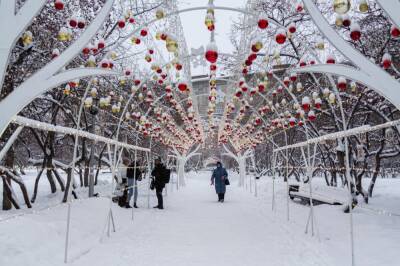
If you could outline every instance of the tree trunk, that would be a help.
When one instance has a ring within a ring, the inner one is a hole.
[[[8,195],[9,186],[11,186],[11,182],[9,177],[5,176],[1,178],[3,178],[3,204],[2,209],[5,210],[10,210],[12,207],[12,197]],[[11,147],[8,151],[5,157],[4,165],[9,169],[13,169],[14,163],[14,159],[15,155],[13,147]]]
[[[59,174],[58,172],[54,167],[52,171],[54,174],[54,175],[60,186],[61,191],[64,192],[65,190],[65,186],[64,181],[60,175]]]
[[[12,207],[13,205],[16,209],[20,209],[20,207],[19,205],[13,197],[12,195],[10,178],[6,176],[2,176],[3,184],[3,210],[10,210]],[[6,205],[4,205],[4,199],[7,199],[7,202],[10,203],[10,206]]]

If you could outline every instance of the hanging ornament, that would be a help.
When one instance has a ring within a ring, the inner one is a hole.
[[[301,92],[303,90],[303,86],[301,82],[299,82],[296,84],[296,88],[297,92]]]
[[[144,30],[143,28],[140,32],[140,34],[142,37],[146,37],[148,34],[148,30],[144,28]]]
[[[385,53],[383,56],[382,61],[381,63],[383,68],[386,69],[390,68],[390,67],[392,64],[392,58],[390,54],[389,53]]]
[[[291,73],[290,75],[290,79],[293,83],[294,82],[297,80],[297,73],[293,72],[295,73]]]
[[[335,94],[331,92],[328,97],[329,102],[332,104],[334,104],[336,100]]]
[[[308,113],[308,115],[307,115],[309,120],[312,121],[314,121],[316,119],[316,115],[314,111],[312,110],[311,109]]]
[[[81,29],[85,28],[86,22],[83,18],[79,18],[77,23],[77,27],[80,29]]]
[[[304,98],[303,96],[302,103],[302,107],[304,111],[308,111],[310,108],[310,101],[309,97],[305,96]]]
[[[335,64],[336,61],[334,56],[332,55],[328,55],[326,61],[327,64]]]
[[[214,43],[216,42],[210,42],[207,46],[206,52],[205,55],[206,60],[211,63],[215,63],[217,61],[218,57],[218,49],[216,44]]]
[[[100,65],[102,68],[109,68],[110,64],[109,66],[109,60],[108,60],[105,58],[101,60]]]
[[[350,10],[351,4],[350,0],[334,0],[333,3],[333,8],[335,13],[340,14],[344,14],[348,12]]]
[[[72,32],[68,29],[66,27],[62,27],[59,32],[58,35],[58,40],[61,41],[68,41],[72,40]]]
[[[347,27],[349,27],[351,24],[351,19],[349,15],[347,14],[346,14],[342,16],[342,26]]]
[[[392,37],[394,38],[398,38],[400,35],[400,29],[394,25],[392,25],[391,28],[390,32]]]
[[[258,40],[251,46],[251,50],[255,53],[258,53],[263,47],[263,45],[261,41],[259,40]]]
[[[290,127],[294,127],[296,124],[296,119],[294,117],[290,117],[289,119],[289,123]]]
[[[319,37],[320,38],[317,38],[315,47],[319,50],[323,50],[325,49],[325,45],[323,39]]]
[[[343,24],[343,16],[339,14],[337,14],[335,20],[335,24],[337,27],[341,27]]]
[[[213,14],[209,13],[207,13],[205,19],[205,24],[208,30],[210,31],[214,31],[215,29],[215,19]]]
[[[300,2],[296,4],[296,12],[300,13],[304,11],[304,8],[302,3]]]
[[[360,27],[358,23],[352,23],[350,27],[350,36],[353,41],[358,41],[361,37],[361,32]]]
[[[91,97],[87,97],[84,101],[84,105],[86,108],[90,108],[91,107],[93,103],[93,99]]]
[[[341,77],[338,78],[338,82],[337,87],[338,87],[340,91],[345,91],[347,87],[347,82],[345,78],[341,76]]]
[[[64,2],[64,0],[55,0],[54,2],[54,6],[56,10],[63,10],[65,5]]]
[[[86,46],[82,49],[82,53],[85,55],[88,55],[90,52],[90,48],[87,46]]]
[[[53,48],[52,55],[52,59],[53,59],[59,56],[60,54],[60,53],[59,49],[55,48],[54,50]]]
[[[93,98],[97,97],[98,93],[97,88],[92,88],[90,92],[90,93]]]
[[[105,45],[105,41],[102,37],[102,39],[99,39],[98,43],[97,41],[97,48],[100,50],[105,48],[106,44]]]
[[[265,29],[267,28],[269,24],[268,19],[264,18],[260,18],[258,21],[258,27],[261,29]]]
[[[322,104],[322,100],[320,98],[316,98],[314,101],[314,104],[315,108],[319,110],[320,108],[321,110]]]
[[[303,67],[307,65],[306,61],[302,58],[301,60],[300,58],[299,65],[301,67]]]
[[[354,93],[357,91],[357,86],[355,81],[352,81],[350,84],[351,91]]]
[[[33,40],[33,36],[31,31],[25,31],[23,35],[22,36],[22,42],[25,48],[26,47],[27,47],[32,44]]]
[[[125,27],[126,23],[125,18],[123,17],[119,19],[117,23],[119,28],[122,29]]]
[[[174,38],[170,36],[169,35],[166,39],[166,47],[168,51],[173,53],[177,51],[178,49],[178,43],[175,38]]]
[[[282,44],[285,43],[287,35],[286,37],[286,31],[283,29],[278,29],[276,35],[275,34],[275,39],[278,44]]]
[[[132,43],[138,45],[141,43],[141,42],[140,38],[134,37],[132,37],[131,40]]]
[[[68,23],[71,28],[76,28],[78,24],[78,19],[74,16],[72,16],[69,20],[69,22]]]
[[[159,20],[164,18],[165,16],[165,14],[164,9],[160,8],[159,7],[156,11],[156,18]]]
[[[177,86],[180,91],[182,92],[186,92],[188,90],[188,86],[186,82],[185,81],[181,81],[177,84],[179,85]]]
[[[369,8],[369,6],[367,0],[360,0],[359,7],[360,12],[364,13],[368,12]]]
[[[291,22],[288,26],[288,32],[290,32],[292,34],[296,32],[296,24],[293,22]]]

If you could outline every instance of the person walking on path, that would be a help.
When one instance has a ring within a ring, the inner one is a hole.
[[[162,192],[165,186],[165,182],[166,168],[162,163],[160,158],[155,159],[155,166],[150,175],[154,177],[153,181],[155,189],[156,189],[156,194],[158,202],[158,205],[153,208],[163,209],[163,199]]]
[[[226,190],[226,186],[228,183],[228,174],[225,168],[223,167],[221,162],[217,162],[217,166],[213,171],[211,179],[211,185],[215,186],[216,193],[218,194],[218,201],[220,202],[224,202],[224,198]]]
[[[128,196],[126,204],[126,208],[132,208],[130,205],[130,201],[132,197],[132,194],[134,197],[134,203],[133,208],[138,208],[137,204],[138,192],[137,181],[141,180],[142,171],[140,170],[139,165],[137,161],[133,161],[129,166],[127,169],[128,190]]]

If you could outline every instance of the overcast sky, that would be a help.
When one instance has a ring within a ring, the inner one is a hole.
[[[210,33],[204,24],[204,19],[206,14],[206,10],[200,10],[198,11],[193,11],[180,14],[180,16],[184,30],[186,40],[188,45],[188,49],[193,48],[198,48],[203,45],[205,48],[209,41],[210,37]],[[229,36],[232,20],[236,20],[240,15],[240,13],[221,10],[215,10],[216,24],[216,41],[219,51],[228,53],[232,52],[233,48],[229,40]],[[179,9],[201,6],[205,6],[208,4],[208,0],[179,0]],[[246,0],[215,0],[214,2],[215,6],[244,7]],[[208,70],[201,68],[192,69],[192,75],[207,74]]]

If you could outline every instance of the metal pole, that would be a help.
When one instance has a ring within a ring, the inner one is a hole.
[[[67,190],[68,213],[67,211],[67,227],[66,232],[65,243],[64,262],[67,263],[68,261],[68,257],[69,237],[69,233],[71,214],[71,206],[70,197],[72,193],[73,186],[74,180],[74,175],[75,163],[77,159],[77,150],[79,141],[79,137],[77,133],[75,136],[74,148],[73,153],[73,157],[71,165],[71,181],[69,187],[66,187]],[[83,97],[81,100],[81,104],[79,108],[78,114],[77,125],[77,130],[79,130],[82,113],[84,105],[84,99],[86,99],[90,86],[91,88],[92,79],[91,79],[86,87]]]
[[[112,213],[112,198],[114,191],[114,185],[115,167],[114,163],[116,160],[116,153],[114,153],[114,159],[112,158],[111,153],[111,149],[110,144],[107,144],[107,147],[108,153],[111,169],[112,177],[111,188],[110,199],[108,223],[107,232],[108,237],[110,237],[110,228],[111,228],[110,224],[111,222],[114,223]],[[115,228],[114,226],[114,230],[115,232]]]
[[[134,179],[133,196],[136,197],[134,196],[135,192],[136,188],[137,189],[136,173],[137,163],[137,150],[135,150],[134,153],[134,163],[135,161],[134,168]],[[132,212],[131,216],[133,222],[134,220],[134,209],[132,206]],[[136,136],[135,144],[137,147],[138,143],[138,136]],[[135,201],[134,204],[136,203]]]
[[[275,172],[276,158],[276,154],[274,151],[273,155],[273,159],[272,172],[272,211],[274,211],[275,205]]]

